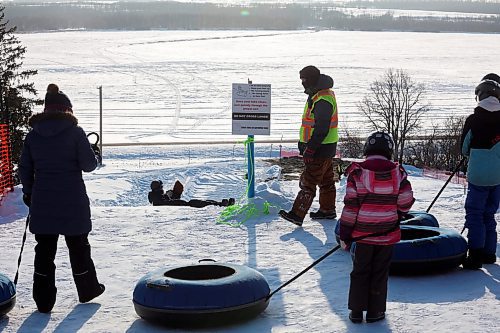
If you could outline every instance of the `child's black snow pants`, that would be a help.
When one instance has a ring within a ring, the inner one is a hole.
[[[350,285],[348,305],[349,309],[355,311],[367,311],[371,313],[385,312],[386,308],[387,289],[389,270],[393,249],[393,245],[374,245],[359,243],[359,241],[356,245],[353,269],[350,275]]]

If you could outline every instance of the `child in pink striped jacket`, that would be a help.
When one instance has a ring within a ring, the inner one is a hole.
[[[382,132],[375,132],[369,136],[364,148],[365,161],[359,163],[353,162],[345,172],[348,176],[343,210],[340,220],[340,239],[344,248],[348,248],[354,238],[362,238],[357,241],[352,271],[350,275],[350,285],[348,306],[351,311],[349,317],[352,322],[359,323],[363,321],[363,311],[367,311],[366,322],[375,322],[385,318],[388,278],[393,246],[401,237],[399,223],[401,216],[409,211],[414,201],[411,185],[407,178],[406,172],[403,167],[392,161],[394,143],[389,134]]]

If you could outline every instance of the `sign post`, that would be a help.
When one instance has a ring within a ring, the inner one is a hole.
[[[271,84],[252,84],[250,80],[248,84],[243,84],[233,83],[232,88],[232,134],[239,135],[248,135],[247,142],[247,157],[248,163],[247,170],[248,198],[253,198],[255,194],[254,142],[254,135],[258,134],[263,135],[270,135],[271,90]]]
[[[103,112],[102,103],[102,86],[100,86],[98,87],[99,93],[99,115],[100,113],[99,122],[99,136],[100,140],[99,147],[101,154],[101,159],[100,164],[102,167],[102,144],[103,140],[102,133],[102,125],[103,117],[102,110]]]
[[[254,159],[254,135],[248,135],[247,142],[248,140],[247,149],[247,162],[248,160],[247,169],[247,182],[248,192],[247,197],[252,199],[255,195],[255,183],[254,178],[255,180]]]

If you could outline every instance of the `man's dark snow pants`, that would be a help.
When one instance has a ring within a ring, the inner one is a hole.
[[[303,219],[309,211],[316,193],[316,187],[319,186],[319,202],[321,210],[327,212],[334,211],[335,207],[336,193],[332,158],[316,158],[311,162],[305,164],[305,168],[300,177],[299,186],[300,190],[297,195],[291,210],[298,216]]]

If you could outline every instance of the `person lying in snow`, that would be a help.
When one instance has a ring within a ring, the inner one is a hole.
[[[184,188],[182,184],[178,181],[175,182],[173,189],[168,191],[164,192],[163,185],[162,181],[156,180],[151,182],[150,186],[151,190],[148,194],[148,198],[149,202],[153,204],[153,206],[171,205],[172,206],[189,206],[193,207],[200,208],[210,205],[221,206],[229,206],[235,204],[235,198],[224,199],[220,202],[213,200],[204,200],[194,199],[187,201],[180,199]]]

